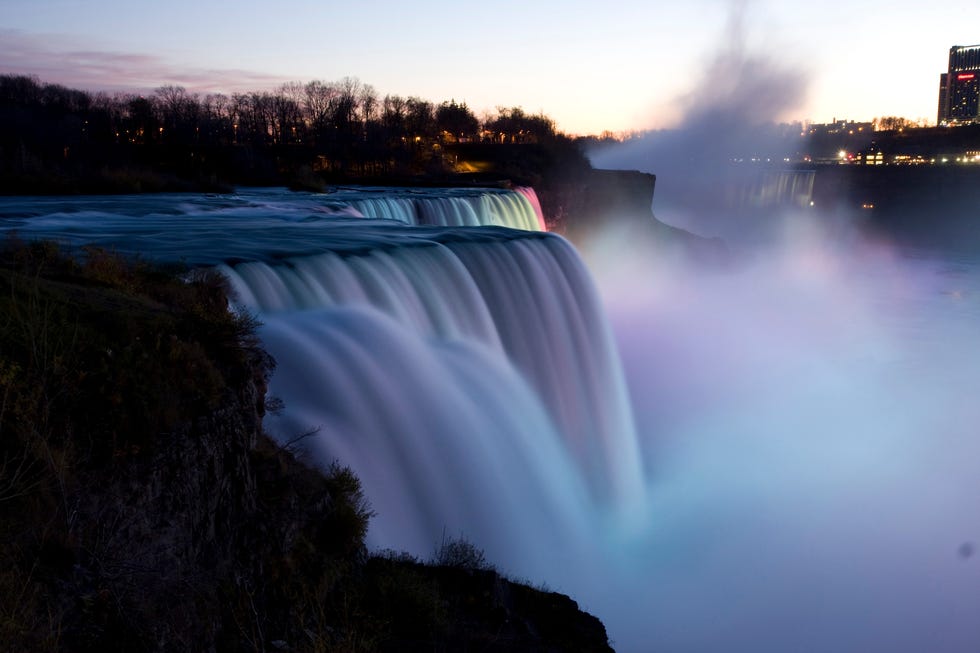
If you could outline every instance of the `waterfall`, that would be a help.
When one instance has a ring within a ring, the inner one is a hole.
[[[589,497],[564,442],[534,392],[515,369],[491,349],[469,342],[426,338],[405,328],[386,314],[367,307],[342,307],[263,316],[262,340],[280,364],[269,391],[283,398],[287,408],[280,417],[269,417],[267,426],[283,443],[314,430],[301,444],[311,457],[322,464],[335,460],[356,470],[375,513],[368,536],[371,544],[428,556],[443,533],[464,534],[500,561],[524,564],[529,570],[545,563],[546,552],[559,550],[564,538],[580,538],[588,531],[585,518]]]
[[[529,575],[554,577],[571,541],[592,547],[595,519],[636,503],[643,494],[638,448],[619,359],[593,283],[574,249],[562,237],[544,232],[540,206],[532,189],[339,189],[325,195],[256,189],[231,196],[147,196],[136,198],[37,198],[8,201],[3,228],[75,244],[93,244],[158,260],[217,267],[229,278],[238,303],[255,312],[264,325],[259,335],[279,364],[269,391],[285,401],[282,415],[267,417],[267,427],[281,442],[303,448],[313,461],[326,465],[336,460],[355,469],[376,512],[369,535],[372,544],[428,555],[444,533],[467,535],[495,560]]]
[[[558,235],[482,229],[469,232],[446,230],[354,252],[334,251],[273,262],[254,261],[221,266],[240,302],[258,312],[265,324],[262,339],[281,364],[270,390],[285,400],[287,416],[270,424],[285,441],[314,427],[316,456],[353,465],[379,512],[377,541],[414,550],[430,545],[440,523],[479,533],[500,513],[516,518],[505,506],[514,501],[537,507],[523,511],[533,525],[581,515],[583,502],[622,506],[642,495],[639,457],[619,361],[592,282],[573,248]],[[476,467],[486,480],[473,482]],[[465,495],[476,488],[478,500]]]
[[[349,206],[364,217],[388,219],[411,225],[456,226],[485,226],[494,225],[526,230],[545,230],[543,215],[534,189],[527,187],[519,187],[512,191],[498,191],[482,189],[478,192],[457,192],[450,195],[431,193],[413,189],[409,196],[393,196],[389,193],[349,200]]]

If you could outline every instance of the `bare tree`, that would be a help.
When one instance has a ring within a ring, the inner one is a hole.
[[[246,142],[256,145],[264,145],[272,140],[274,129],[274,113],[270,94],[253,92],[245,94],[233,94],[232,99],[232,106],[235,135],[238,142]]]
[[[300,106],[290,95],[292,88],[288,85],[283,85],[273,93],[269,95],[272,123],[273,139],[276,144],[284,144],[295,142],[299,139],[302,122],[302,114]]]
[[[226,142],[233,138],[231,125],[232,121],[231,100],[223,94],[213,93],[205,96],[201,103],[201,114],[200,118],[202,137],[207,142]]]
[[[399,95],[386,95],[382,103],[382,110],[381,119],[383,126],[393,134],[404,135],[405,123],[407,112],[407,101]]]
[[[914,122],[903,117],[891,116],[886,116],[873,119],[875,130],[880,131],[899,130],[908,128],[912,128],[916,126]]]
[[[372,122],[377,118],[378,110],[378,95],[373,86],[366,84],[362,86],[359,96],[359,101],[362,121],[366,124]]]
[[[305,85],[304,89],[305,95],[303,107],[313,133],[317,139],[324,139],[339,90],[336,85],[317,80],[313,80]]]
[[[182,123],[191,118],[191,114],[197,104],[197,95],[189,94],[183,86],[167,85],[158,88],[154,91],[166,121],[175,125]]]

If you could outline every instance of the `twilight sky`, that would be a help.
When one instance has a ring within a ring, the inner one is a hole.
[[[542,3],[513,0],[478,3],[443,0],[239,0],[233,3],[201,0],[0,0],[0,73],[34,74],[45,81],[94,90],[148,90],[172,82],[199,91],[267,90],[284,81],[334,80],[353,75],[383,94],[417,95],[436,102],[451,99],[466,102],[478,115],[497,106],[520,106],[530,112],[545,111],[566,133],[581,134],[672,126],[679,118],[675,100],[712,81],[712,60],[729,39],[733,14],[742,16],[744,44],[750,53],[768,56],[772,65],[795,68],[809,80],[809,92],[788,115],[772,118],[829,121],[834,117],[867,120],[883,114],[935,120],[939,74],[945,70],[949,46],[980,43],[980,4],[974,0],[950,0],[937,6],[902,0],[798,2],[794,0],[687,0],[683,1],[619,0]]]

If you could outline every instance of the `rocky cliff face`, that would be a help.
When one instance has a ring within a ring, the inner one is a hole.
[[[637,171],[588,169],[548,181],[538,191],[544,213],[552,223],[549,227],[564,235],[579,247],[587,249],[591,241],[598,237],[617,236],[635,248],[634,252],[677,255],[712,264],[725,264],[728,259],[727,249],[720,240],[704,238],[660,222],[651,211],[656,182],[655,175]]]
[[[257,345],[249,318],[230,315],[221,279],[198,276],[187,283],[92,250],[79,262],[64,257],[51,245],[6,245],[0,263],[0,427],[0,651],[198,651],[461,650],[478,644],[482,650],[609,650],[603,625],[567,598],[517,585],[484,568],[434,567],[398,557],[370,558],[362,543],[371,513],[355,476],[345,469],[313,470],[261,433],[266,381],[274,364]]]

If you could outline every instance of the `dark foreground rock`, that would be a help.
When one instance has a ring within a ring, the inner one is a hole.
[[[604,626],[598,619],[579,610],[575,601],[562,594],[540,590],[509,580],[490,568],[467,568],[454,565],[431,566],[405,559],[377,557],[368,562],[365,573],[373,579],[369,584],[374,594],[371,600],[383,612],[391,615],[393,628],[399,635],[381,644],[379,648],[386,651],[454,651],[473,650],[486,651],[567,652],[610,651]],[[392,578],[398,579],[398,583],[390,584]]]

